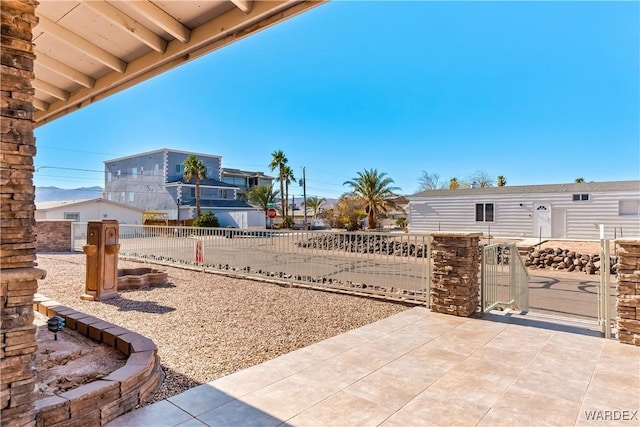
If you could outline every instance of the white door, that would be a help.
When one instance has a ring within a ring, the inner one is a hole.
[[[566,209],[561,209],[555,208],[552,212],[552,237],[557,238],[566,238]]]
[[[533,220],[534,228],[534,236],[547,237],[552,237],[551,216],[551,207],[549,203],[540,203],[538,204],[534,204],[534,222]]]

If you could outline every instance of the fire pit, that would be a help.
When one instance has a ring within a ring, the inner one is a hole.
[[[161,286],[167,284],[168,274],[165,272],[151,268],[134,268],[130,269],[118,269],[118,281],[117,286],[118,290],[136,289],[148,286]]]

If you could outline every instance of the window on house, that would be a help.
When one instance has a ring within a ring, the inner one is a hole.
[[[572,196],[572,200],[575,201],[589,201],[589,194],[573,194]]]
[[[154,176],[158,176],[159,174],[159,164],[155,164],[154,166],[154,170],[153,174]]]
[[[117,170],[117,174],[118,178],[118,180],[121,175],[121,170]]]
[[[136,193],[132,192],[129,192],[129,199],[128,197],[129,202],[133,202],[134,200],[134,194]]]
[[[476,222],[494,222],[494,203],[476,203]]]
[[[80,219],[80,213],[78,212],[64,212],[64,219],[68,220],[79,221]]]
[[[213,179],[213,168],[211,167],[207,167],[206,170],[206,177],[210,179]]]
[[[112,180],[112,174],[113,173],[109,172],[107,174],[107,182],[111,182]]]
[[[185,165],[181,164],[176,164],[175,168],[175,172],[178,174],[182,175],[184,171]]]
[[[190,196],[191,198],[195,198],[196,196],[196,191],[195,187],[191,187],[193,188],[190,188]]]
[[[123,204],[125,201],[126,193],[124,191],[122,192],[121,193],[121,200],[120,200]]]
[[[221,190],[221,198],[223,199],[227,199],[228,195],[228,193],[226,189],[222,189],[224,190]]]
[[[629,200],[619,200],[619,216],[640,216],[640,199],[633,199]]]
[[[131,175],[134,179],[137,178],[137,167],[136,169],[135,167],[131,169]]]

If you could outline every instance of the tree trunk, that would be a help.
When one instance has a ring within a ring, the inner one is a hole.
[[[282,171],[281,169],[280,178],[280,186],[281,206],[281,212],[283,216],[286,216],[286,203],[284,189],[284,183],[282,177]]]
[[[195,180],[196,188],[196,212],[198,218],[201,214],[200,192],[200,185],[199,179],[196,174]]]

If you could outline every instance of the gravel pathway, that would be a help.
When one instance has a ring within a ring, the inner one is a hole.
[[[148,337],[156,343],[166,378],[153,401],[164,399],[198,385],[263,362],[297,349],[403,311],[411,306],[367,298],[296,288],[169,267],[159,267],[169,273],[168,286],[137,290],[121,291],[119,297],[102,302],[82,301],[79,297],[84,292],[85,258],[84,254],[38,254],[38,267],[47,271],[47,277],[39,282],[39,293],[77,310],[119,325]],[[119,261],[119,268],[132,268],[145,266],[139,262]]]

